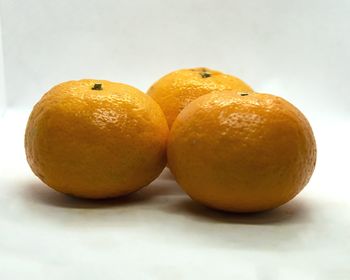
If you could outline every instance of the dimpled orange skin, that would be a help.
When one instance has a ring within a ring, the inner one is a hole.
[[[128,85],[101,80],[81,80],[65,82],[54,87],[35,105],[28,121],[25,137],[25,146],[28,163],[35,174],[45,183],[57,191],[79,197],[97,199],[121,196],[135,191],[150,183],[160,174],[166,163],[166,144],[168,133],[168,129],[165,117],[157,103],[144,93]],[[95,84],[101,84],[102,90],[92,89]]]
[[[255,212],[275,208],[287,202],[300,192],[308,182],[314,170],[316,159],[316,145],[312,130],[307,120],[299,110],[282,98],[267,94],[221,92],[206,95],[199,98],[188,105],[178,116],[170,132],[168,143],[168,164],[178,183],[193,199],[212,208],[235,212]]]
[[[151,86],[147,93],[160,105],[167,119],[169,127],[170,128],[176,117],[190,102],[203,95],[215,91],[229,90],[236,91],[243,91],[245,92],[253,90],[248,85],[241,80],[233,76],[222,73],[218,71],[202,67],[202,68],[181,69],[170,73],[160,79]]]

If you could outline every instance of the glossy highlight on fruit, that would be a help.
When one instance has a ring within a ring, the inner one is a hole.
[[[166,144],[168,133],[168,129],[165,117],[158,104],[145,94],[135,88],[128,85],[101,80],[87,80],[70,81],[59,84],[46,93],[35,106],[28,121],[25,137],[25,146],[28,163],[35,174],[47,185],[60,192],[80,197],[97,199],[120,196],[136,191],[154,180],[162,171],[166,163]]]
[[[242,91],[247,92],[253,91],[252,90],[249,85],[238,78],[221,72],[203,67],[198,68],[182,69],[170,73],[166,75],[153,84],[147,92],[161,107],[167,119],[169,127],[170,128],[176,117],[190,102],[203,95],[215,91],[231,90],[238,92]]]
[[[245,92],[240,93],[227,91],[204,95],[189,104],[178,116],[171,129],[168,142],[168,164],[178,183],[193,199],[203,204],[216,209],[235,212],[253,212],[271,209],[279,206],[289,201],[301,191],[308,182],[314,170],[316,159],[316,144],[310,124],[301,112],[287,101],[274,95]]]

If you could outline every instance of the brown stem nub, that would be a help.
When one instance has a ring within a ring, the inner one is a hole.
[[[242,93],[239,95],[243,96],[247,96],[249,94],[247,93]]]
[[[95,90],[102,90],[102,84],[94,84],[94,86],[90,89]]]
[[[211,77],[211,74],[207,72],[203,71],[205,72],[201,72],[200,75],[203,77],[201,78],[206,78]]]

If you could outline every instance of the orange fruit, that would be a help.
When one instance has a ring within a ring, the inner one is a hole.
[[[147,93],[160,105],[166,117],[169,127],[171,126],[177,116],[190,102],[203,95],[215,91],[231,90],[234,91],[253,91],[245,82],[233,76],[222,73],[218,71],[205,68],[193,68],[191,69],[183,69],[172,72],[163,77],[151,86]]]
[[[237,212],[255,212],[275,208],[287,202],[300,192],[308,182],[313,172],[316,159],[316,145],[312,130],[307,120],[299,110],[291,104],[279,97],[268,94],[225,92],[220,92],[202,96],[191,103],[179,114],[171,129],[168,142],[168,164],[178,183],[193,199],[210,207],[222,210]]]
[[[81,80],[61,83],[48,91],[35,106],[28,121],[25,136],[25,146],[28,163],[35,174],[47,185],[60,192],[80,197],[95,199],[120,196],[133,192],[148,184],[158,176],[166,164],[166,142],[168,134],[168,129],[165,117],[157,103],[144,93],[128,85],[101,80]]]

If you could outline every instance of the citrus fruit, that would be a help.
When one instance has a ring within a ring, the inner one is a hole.
[[[35,174],[46,184],[59,192],[92,199],[114,197],[130,193],[139,189],[148,184],[158,176],[166,164],[166,144],[168,129],[165,117],[157,103],[144,93],[128,85],[101,80],[87,80],[70,81],[59,84],[46,93],[35,106],[28,121],[25,137],[25,146],[28,163]]]
[[[231,90],[234,91],[252,91],[252,89],[245,83],[241,80],[233,76],[222,73],[218,71],[205,68],[193,68],[191,69],[183,69],[172,72],[166,75],[152,85],[147,93],[160,105],[167,119],[168,125],[170,127],[177,116],[186,105],[200,96],[207,94],[213,91]]]
[[[268,94],[225,92],[220,92],[202,96],[189,104],[178,116],[171,129],[168,142],[168,164],[178,183],[193,199],[210,207],[222,210],[237,212],[255,212],[275,208],[287,202],[300,192],[308,182],[313,172],[316,159],[316,145],[312,130],[307,120],[299,110],[291,104],[279,97]]]

